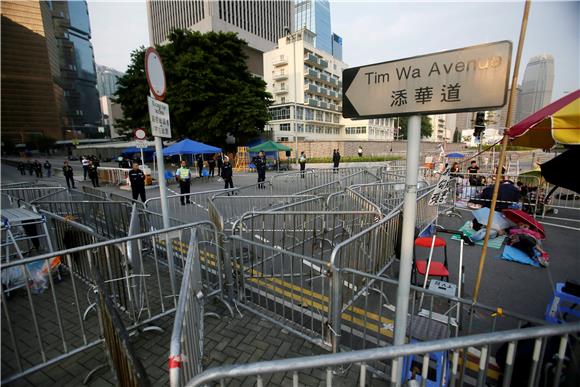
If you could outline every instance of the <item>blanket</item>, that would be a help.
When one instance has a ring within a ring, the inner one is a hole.
[[[500,249],[506,237],[504,235],[491,239],[489,239],[488,244],[488,248]],[[475,232],[472,227],[472,221],[468,221],[458,230],[463,232],[465,235],[470,236]],[[450,238],[453,240],[460,240],[460,235],[454,235]],[[483,240],[477,241],[474,244],[482,246],[483,244]]]
[[[511,261],[533,266],[536,267],[540,267],[540,264],[535,260],[531,258],[525,253],[511,246],[506,245],[500,257],[500,258],[507,261]]]

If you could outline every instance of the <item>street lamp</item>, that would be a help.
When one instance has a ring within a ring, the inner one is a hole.
[[[296,88],[297,80],[296,52],[295,43],[296,45],[296,35],[291,34],[290,28],[285,25],[284,30],[287,36],[291,37],[293,45],[293,67],[294,65],[293,90],[294,96],[293,101],[294,111],[293,122],[295,138],[295,164],[298,165],[298,139],[297,116],[297,86]]]

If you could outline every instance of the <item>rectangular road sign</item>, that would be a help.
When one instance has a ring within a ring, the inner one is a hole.
[[[170,123],[169,108],[167,104],[163,102],[157,100],[148,96],[148,103],[151,127],[152,135],[154,136],[166,138],[171,138],[171,130]]]
[[[345,69],[343,73],[343,117],[348,118],[365,118],[474,111],[500,107],[505,105],[511,64],[512,43],[508,41],[496,42],[398,60]]]
[[[147,141],[145,140],[135,140],[136,147],[139,148],[147,148]]]

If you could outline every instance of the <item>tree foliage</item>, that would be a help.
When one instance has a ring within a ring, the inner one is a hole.
[[[430,137],[432,134],[432,127],[431,118],[427,116],[421,116],[421,138]],[[407,139],[407,133],[408,121],[409,117],[399,117],[399,135],[403,139]]]
[[[222,144],[229,133],[242,141],[260,134],[269,118],[268,108],[272,99],[263,80],[252,75],[247,68],[244,50],[247,44],[233,33],[211,32],[203,34],[198,32],[175,30],[169,36],[169,44],[156,47],[163,61],[167,83],[167,93],[165,102],[169,104],[172,133],[174,138],[185,137],[204,142]],[[131,62],[125,76],[119,79],[116,101],[122,105],[125,119],[116,121],[124,129],[123,134],[130,136],[134,128],[142,127],[150,130],[147,101],[148,89],[144,66],[144,58],[145,48],[141,47],[132,53]]]

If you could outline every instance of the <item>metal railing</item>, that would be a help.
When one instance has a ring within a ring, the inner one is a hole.
[[[541,217],[544,224],[549,224],[554,226],[567,228],[575,230],[580,230],[580,195],[574,191],[559,187],[555,187],[546,183],[544,187],[539,187],[536,193],[530,193],[537,202],[537,212]]]
[[[460,379],[457,371],[460,364],[460,354],[465,353],[469,347],[481,348],[481,353],[488,353],[491,345],[507,344],[508,353],[504,370],[503,386],[509,386],[511,382],[515,363],[520,362],[527,374],[528,385],[535,385],[545,371],[539,359],[545,357],[546,349],[545,343],[553,338],[558,349],[553,360],[553,373],[549,378],[556,387],[562,379],[570,335],[577,335],[580,331],[580,323],[555,326],[548,326],[461,337],[396,346],[383,347],[342,353],[261,362],[250,364],[224,366],[208,370],[188,382],[187,387],[201,386],[214,382],[225,383],[233,378],[252,377],[258,387],[262,387],[272,374],[291,373],[293,386],[300,386],[300,371],[322,369],[326,377],[326,386],[332,386],[335,381],[337,385],[342,385],[340,376],[336,376],[333,370],[340,366],[356,366],[350,368],[361,387],[367,386],[368,363],[380,361],[391,365],[390,369],[396,369],[396,358],[414,356],[418,364],[417,376],[421,377],[423,386],[429,377],[429,368],[430,355],[443,352],[450,360],[449,386],[462,386],[466,382]],[[527,364],[523,364],[516,356],[515,347],[525,342],[530,343],[533,347],[533,355],[526,356]],[[476,385],[481,386],[485,385],[486,369],[484,368],[478,372]],[[400,385],[403,381],[394,379],[395,371],[390,375],[386,375],[384,380],[392,385]],[[410,370],[404,370],[405,382],[409,377]]]
[[[0,193],[5,194],[11,197],[15,201],[21,201],[29,203],[42,197],[52,194],[57,193],[66,192],[66,188],[62,187],[56,187],[52,186],[46,187],[38,187],[35,183],[34,187],[27,186],[29,187],[8,188],[4,186],[0,189]]]
[[[188,252],[179,294],[179,300],[177,305],[171,338],[169,360],[169,370],[170,386],[175,387],[182,386],[194,376],[202,372],[203,343],[204,337],[203,321],[204,309],[203,299],[204,299],[200,258],[196,235],[193,231],[189,244]]]
[[[182,223],[187,223],[193,221],[209,220],[208,211],[208,200],[213,196],[226,190],[212,190],[210,191],[205,191],[188,194],[169,195],[167,197],[169,216]],[[161,214],[161,201],[160,197],[147,199],[144,205],[147,210],[151,212]]]

